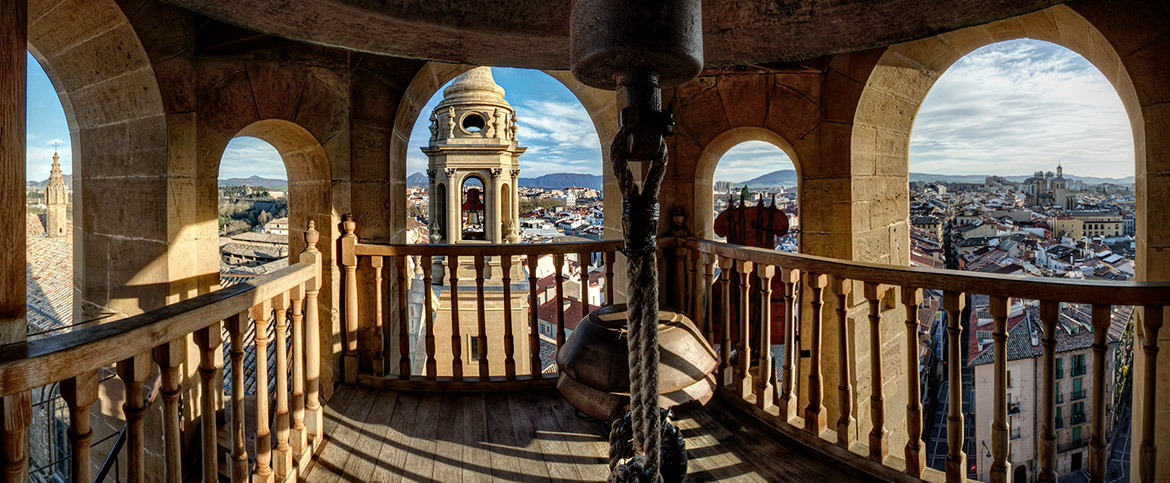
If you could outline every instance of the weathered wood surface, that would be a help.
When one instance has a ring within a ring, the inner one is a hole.
[[[590,482],[603,481],[607,475],[608,447],[601,423],[580,416],[555,390],[503,393],[432,394],[403,392],[343,384],[326,407],[326,443],[307,474],[306,481],[455,481]],[[800,445],[778,436],[772,430],[716,398],[706,408],[691,406],[675,409],[678,426],[682,429],[690,455],[689,481],[823,481],[844,482],[862,481],[821,459],[804,453]]]

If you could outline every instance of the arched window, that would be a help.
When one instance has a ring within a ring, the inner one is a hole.
[[[461,188],[461,220],[462,240],[485,240],[486,208],[486,200],[483,181],[479,178],[474,176],[469,176],[463,182]]]
[[[270,272],[287,265],[290,233],[300,234],[298,227],[290,226],[289,181],[280,153],[272,145],[256,137],[238,136],[230,141],[221,159],[218,181],[218,227],[221,240],[220,248],[221,286],[228,286],[253,276]]]
[[[794,165],[787,153],[772,143],[750,139],[733,146],[720,157],[714,171],[712,189],[713,230],[715,239],[728,242],[797,252],[799,247],[798,175]]]

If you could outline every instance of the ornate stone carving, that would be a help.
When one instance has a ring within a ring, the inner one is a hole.
[[[455,112],[454,107],[449,106],[448,109],[447,123],[448,133],[448,138],[455,138]]]
[[[433,168],[428,168],[426,172],[427,175],[429,179],[433,182],[434,179],[436,174],[437,174],[437,170]]]
[[[492,168],[490,171],[493,179],[499,178],[503,173],[503,169],[501,168]]]
[[[511,170],[511,176],[513,180],[514,181],[518,179],[520,172],[519,168],[515,168]]]
[[[430,123],[429,130],[430,128],[430,141],[432,142],[436,141],[438,137],[437,134],[438,124],[437,117],[433,111],[429,117]]]
[[[453,168],[447,168],[444,170],[447,178],[450,179],[454,178],[455,175],[457,171],[457,169]]]
[[[507,132],[504,125],[503,115],[498,108],[493,111],[493,137],[507,139]]]
[[[510,138],[515,141],[518,129],[518,115],[513,114],[511,118],[511,122],[509,127],[510,131]]]

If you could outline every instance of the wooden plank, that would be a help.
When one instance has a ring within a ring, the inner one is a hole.
[[[507,395],[499,393],[484,393],[486,421],[487,444],[491,461],[493,480],[498,481],[541,481],[529,473],[531,465],[527,459],[522,460],[517,457],[519,450],[513,433],[511,413]],[[547,474],[543,479],[547,482]]]
[[[419,400],[419,396],[407,393],[399,393],[393,412],[386,424],[382,447],[379,453],[375,469],[370,481],[377,482],[394,482],[401,481],[405,461],[412,443],[412,436]]]
[[[576,480],[588,480],[581,475],[576,462],[577,458],[571,451],[565,441],[554,436],[562,433],[555,417],[552,413],[553,409],[547,399],[547,393],[535,395],[524,408],[534,427],[536,437],[540,445],[540,450],[549,470],[550,477],[557,481]]]
[[[401,481],[425,481],[430,479],[433,473],[440,406],[440,397],[436,395],[421,395],[419,399],[418,406],[415,413],[411,417],[417,418],[411,430],[409,452],[402,466],[403,476]]]
[[[349,405],[346,412],[346,427],[339,429],[348,429],[349,441],[348,445],[350,453],[344,466],[343,477],[349,481],[367,481],[372,474],[382,441],[380,434],[375,433],[376,427],[382,425],[381,421],[371,423],[371,416],[375,411],[375,403],[379,398],[379,390],[363,386],[358,386],[358,390],[353,401]]]
[[[462,443],[463,419],[462,403],[463,395],[445,393],[440,396],[440,400],[435,447],[435,459],[431,479],[435,481],[460,481],[462,477],[462,462],[464,458],[464,447]]]
[[[462,429],[460,433],[460,441],[463,448],[463,468],[461,481],[468,482],[492,482],[492,460],[485,444],[487,440],[486,431],[486,420],[484,394],[480,393],[474,393],[462,396]]]
[[[334,392],[333,398],[323,405],[324,416],[323,421],[323,432],[326,436],[323,442],[323,446],[306,476],[307,480],[317,482],[337,481],[340,475],[348,453],[342,446],[345,442],[337,440],[337,427],[347,409],[352,396],[353,386],[344,385]]]
[[[536,481],[550,481],[554,479],[551,469],[544,459],[542,446],[537,436],[537,431],[530,406],[536,395],[532,393],[507,393],[516,447],[523,449],[522,463],[526,465],[526,472],[533,471]]]
[[[602,427],[595,419],[587,421],[577,416],[576,410],[558,394],[550,391],[546,393],[548,403],[560,429],[559,434],[563,434],[570,453],[578,461],[577,466],[579,472],[584,480],[599,481],[605,481],[608,477],[608,455],[609,451],[608,434],[602,434]]]
[[[398,408],[399,393],[393,391],[370,389],[377,394],[360,429],[361,438],[371,440],[360,448],[364,458],[369,464],[368,473],[363,465],[358,468],[362,473],[346,471],[348,475],[361,481],[386,481],[374,479],[384,461],[383,456],[387,437],[393,422],[393,416]]]

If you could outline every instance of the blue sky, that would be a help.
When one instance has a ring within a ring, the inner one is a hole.
[[[1133,175],[1133,141],[1126,114],[1115,91],[1100,73],[1081,56],[1053,44],[1028,39],[988,45],[962,58],[942,76],[929,93],[918,114],[911,139],[910,162],[912,172],[1011,175],[1051,169],[1060,161],[1068,174],[1119,178]],[[600,143],[586,111],[566,87],[541,71],[493,67],[493,74],[519,115],[519,140],[530,149],[521,158],[522,176],[532,177],[559,172],[600,174]],[[28,180],[47,179],[54,142],[59,142],[64,172],[72,172],[68,130],[57,95],[39,65],[29,56]],[[733,147],[721,160],[715,175],[716,180],[744,181],[778,169],[791,169],[792,164],[781,150],[764,142],[749,142]],[[273,147],[255,138],[236,138],[230,143],[221,164],[220,178],[256,176],[285,178],[284,167]],[[408,150],[407,175],[425,170],[426,158],[418,149],[427,143],[429,113],[441,99],[441,90],[425,105],[412,133]]]

